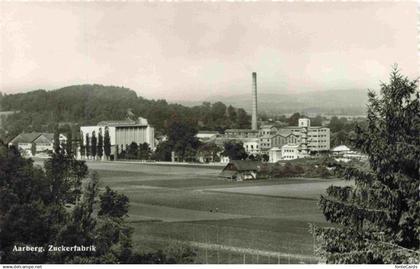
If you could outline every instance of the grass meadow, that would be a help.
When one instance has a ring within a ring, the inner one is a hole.
[[[317,261],[314,252],[313,238],[309,231],[309,223],[327,225],[317,205],[319,197],[330,184],[344,184],[336,180],[307,179],[301,178],[264,180],[248,182],[233,182],[217,177],[221,169],[187,167],[159,166],[148,164],[131,164],[115,162],[88,162],[89,169],[98,171],[103,186],[107,185],[127,195],[130,200],[129,221],[134,230],[134,245],[141,251],[148,251],[171,247],[175,247],[180,244],[192,246],[198,252],[196,263],[313,263]]]

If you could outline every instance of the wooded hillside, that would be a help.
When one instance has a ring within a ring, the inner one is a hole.
[[[98,85],[85,85],[71,86],[52,91],[38,90],[24,93],[4,95],[0,100],[0,106],[3,111],[16,110],[21,112],[6,119],[4,123],[4,129],[0,131],[0,137],[6,140],[23,131],[52,131],[57,124],[74,126],[75,131],[79,125],[94,124],[103,120],[124,120],[129,116],[136,117],[140,116],[148,119],[150,124],[154,126],[158,132],[165,133],[165,128],[171,120],[176,120],[190,124],[198,129],[209,130],[222,130],[228,128],[249,128],[250,118],[243,109],[238,109],[231,106],[227,106],[220,102],[212,104],[208,102],[198,106],[188,107],[177,104],[169,104],[164,100],[150,100],[137,96],[136,92],[127,88],[119,87]]]

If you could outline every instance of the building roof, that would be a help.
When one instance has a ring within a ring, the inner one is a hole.
[[[350,151],[350,147],[349,149],[348,147],[344,145],[340,145],[340,146],[335,147],[331,150],[334,152]]]
[[[283,145],[282,148],[297,148],[300,146],[296,144],[285,144],[287,145]]]
[[[225,133],[228,132],[245,132],[258,133],[258,130],[246,129],[227,129],[226,128]]]
[[[270,151],[281,151],[281,149],[277,147],[274,147],[269,150]]]
[[[41,133],[34,141],[38,143],[50,143],[54,141],[54,134],[52,133]]]
[[[137,120],[126,119],[128,120],[118,120],[102,121],[97,124],[97,126],[116,126],[114,127],[122,126],[120,127],[127,126],[147,126],[149,125],[147,119],[140,117],[139,116]]]
[[[32,132],[30,133],[22,133],[17,136],[10,141],[9,143],[13,144],[24,143],[31,143],[41,135],[43,133],[36,132]]]
[[[136,125],[136,122],[134,121],[128,120],[114,121],[110,120],[112,121],[102,121],[97,124],[97,126],[113,126],[130,125]]]
[[[234,165],[237,169],[238,171],[242,171],[257,170],[258,166],[260,163],[255,161],[247,160],[233,160],[229,162]]]
[[[270,129],[274,128],[278,129],[273,125],[263,125],[259,128],[262,129]]]
[[[282,128],[278,130],[276,134],[278,134],[284,136],[289,136],[287,135],[293,134],[292,130],[288,129],[284,129]]]
[[[0,111],[0,117],[3,116],[7,116],[15,114],[21,112],[19,111]]]
[[[205,131],[198,131],[197,135],[198,134],[221,134],[217,131],[209,131],[203,130]]]

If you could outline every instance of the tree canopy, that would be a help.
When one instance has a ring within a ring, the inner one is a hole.
[[[315,226],[313,230],[318,242],[318,253],[329,263],[419,263],[420,213],[419,191],[420,177],[420,101],[417,86],[418,81],[412,81],[400,74],[395,68],[391,74],[389,83],[381,85],[380,96],[369,91],[368,123],[366,128],[356,127],[354,141],[354,145],[369,156],[369,169],[355,166],[341,166],[338,170],[342,172],[345,180],[354,180],[354,186],[341,187],[337,186],[328,187],[326,194],[321,196],[320,205],[326,218],[330,222],[338,225],[337,227],[321,228]]]
[[[225,156],[229,157],[230,160],[245,160],[248,156],[248,155],[245,150],[241,141],[229,141],[224,144],[224,150],[222,153],[223,156]]]

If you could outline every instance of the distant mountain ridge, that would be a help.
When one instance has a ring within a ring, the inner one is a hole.
[[[332,90],[312,92],[298,93],[291,94],[263,93],[258,93],[258,111],[269,114],[288,114],[296,112],[300,112],[316,114],[348,114],[353,115],[364,114],[367,102],[367,90]],[[229,96],[214,96],[202,101],[209,102],[221,101],[226,104],[242,108],[251,113],[251,93],[245,94]],[[193,106],[202,102],[193,102],[177,101],[185,106]]]

